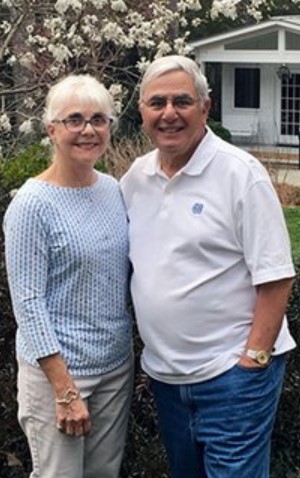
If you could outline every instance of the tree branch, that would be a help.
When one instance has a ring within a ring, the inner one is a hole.
[[[20,15],[20,16],[7,36],[5,40],[0,49],[0,61],[2,62],[4,59],[5,54],[6,50],[7,49],[9,44],[16,32],[26,16],[26,12],[25,12]]]

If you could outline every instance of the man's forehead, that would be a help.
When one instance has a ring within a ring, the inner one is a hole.
[[[144,95],[150,96],[157,95],[161,96],[184,95],[194,95],[196,88],[193,79],[189,74],[185,72],[180,70],[176,70],[161,75],[149,81],[149,83],[145,86],[144,91]]]

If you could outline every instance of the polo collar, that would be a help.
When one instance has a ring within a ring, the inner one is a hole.
[[[208,165],[213,159],[215,155],[218,148],[218,141],[219,139],[212,131],[207,125],[206,128],[206,134],[199,144],[195,151],[188,162],[178,173],[193,176],[201,174],[202,172]],[[149,153],[147,160],[144,167],[144,173],[150,176],[159,175],[163,175],[160,167],[158,154],[159,154],[158,148]]]

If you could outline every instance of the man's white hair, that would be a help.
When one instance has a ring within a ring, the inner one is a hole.
[[[195,61],[187,57],[179,55],[170,55],[168,56],[160,57],[152,62],[147,69],[143,77],[140,87],[140,99],[142,99],[144,94],[145,89],[152,80],[165,74],[172,71],[183,71],[190,75],[195,85],[196,90],[203,105],[209,98],[209,89],[207,79],[198,66]]]

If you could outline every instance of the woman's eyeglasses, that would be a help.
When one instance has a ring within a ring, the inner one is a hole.
[[[93,115],[90,119],[85,119],[81,114],[77,114],[71,115],[65,119],[61,119],[53,120],[52,123],[63,123],[67,130],[74,133],[78,133],[83,131],[89,123],[95,131],[100,131],[108,127],[113,122],[113,118],[111,116],[104,114],[100,114],[98,113]]]

